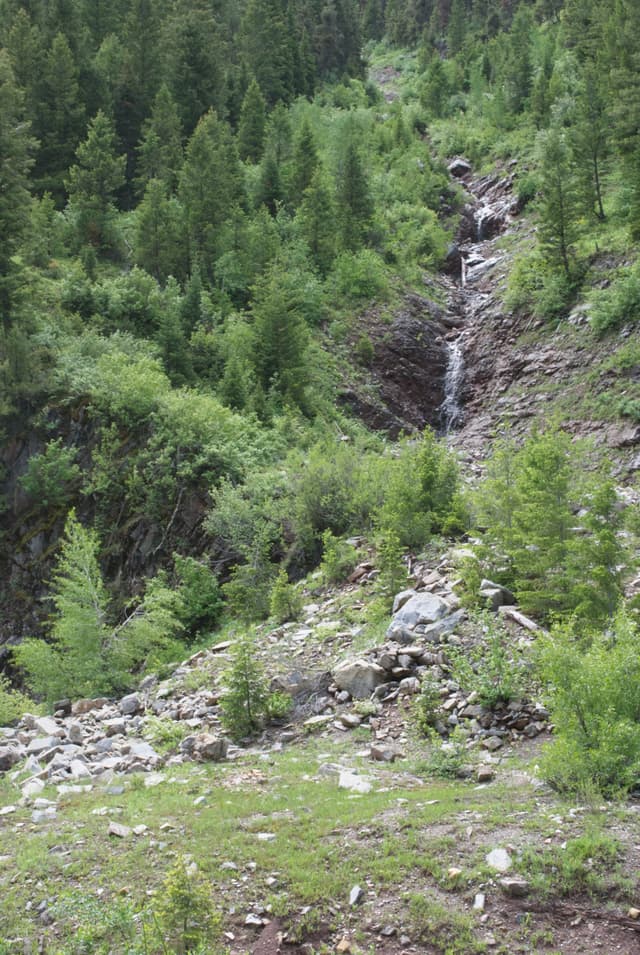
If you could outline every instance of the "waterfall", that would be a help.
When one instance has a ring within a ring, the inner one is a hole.
[[[444,398],[440,408],[440,417],[444,433],[448,434],[451,430],[461,423],[462,417],[462,408],[460,402],[461,389],[464,379],[464,359],[459,340],[448,343],[448,361],[444,381]]]

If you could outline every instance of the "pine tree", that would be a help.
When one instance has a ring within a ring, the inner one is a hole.
[[[162,283],[171,275],[180,280],[185,274],[187,265],[184,244],[184,214],[176,199],[168,197],[166,184],[162,180],[152,179],[148,184],[143,198],[136,211],[135,262]]]
[[[247,70],[253,74],[268,104],[273,107],[278,101],[289,102],[294,91],[294,58],[293,45],[297,42],[297,38],[290,35],[284,0],[249,0],[240,28],[240,42]]]
[[[305,193],[296,217],[296,224],[308,245],[313,262],[320,273],[324,276],[329,272],[336,254],[336,211],[333,186],[324,170],[319,168],[315,173],[309,187]]]
[[[449,56],[456,56],[462,49],[466,32],[466,26],[467,12],[465,8],[464,0],[453,0],[451,7],[447,29],[447,48]]]
[[[213,276],[213,264],[220,250],[220,229],[234,207],[244,196],[244,180],[236,148],[229,126],[219,119],[214,111],[209,111],[199,122],[188,144],[179,184],[179,197],[186,212],[190,260],[192,264],[198,260],[208,278]]]
[[[77,215],[77,226],[81,241],[90,243],[97,249],[108,247],[113,243],[111,229],[115,212],[115,197],[125,180],[126,157],[117,154],[116,138],[113,122],[100,110],[89,124],[87,137],[79,146],[76,152],[77,163],[70,169],[66,182],[71,204]]]
[[[266,103],[259,86],[254,78],[249,86],[242,105],[238,130],[238,148],[241,159],[256,163],[260,161],[264,146],[266,118]]]
[[[106,659],[106,650],[109,633],[106,624],[107,594],[98,563],[99,543],[95,532],[85,529],[78,521],[73,510],[68,517],[53,580],[52,598],[54,609],[51,619],[51,643],[33,639],[22,644],[17,653],[18,663],[27,670],[27,682],[37,694],[45,696],[48,701],[69,695],[76,697],[108,692],[112,686]]]
[[[371,227],[374,209],[367,181],[357,148],[354,143],[349,143],[339,179],[337,191],[341,239],[343,248],[350,251],[356,251],[362,246]]]
[[[31,155],[35,147],[35,142],[30,134],[29,123],[24,120],[22,94],[16,85],[8,53],[0,49],[0,279],[0,318],[6,330],[11,320],[15,291],[19,276],[19,266],[13,259],[29,226],[31,199],[29,191],[29,172],[32,165]]]
[[[41,145],[37,158],[35,174],[40,181],[40,187],[48,189],[54,196],[61,198],[62,178],[71,165],[84,128],[84,112],[78,79],[79,73],[66,37],[61,33],[57,33],[44,63],[36,130]]]
[[[579,202],[579,187],[574,164],[564,130],[553,126],[547,131],[539,134],[537,144],[540,167],[540,188],[538,241],[550,265],[562,269],[567,280],[571,282],[573,246],[578,236]]]
[[[515,113],[521,113],[525,107],[527,99],[531,91],[533,76],[532,47],[532,39],[534,24],[532,9],[521,2],[515,13],[509,37],[509,53],[503,76],[511,109]]]
[[[440,118],[447,114],[447,105],[451,90],[444,65],[438,52],[434,52],[431,59],[421,87],[420,100],[422,104],[434,117]]]
[[[602,184],[603,164],[609,150],[611,133],[608,106],[602,87],[602,76],[595,64],[587,64],[584,70],[582,87],[576,105],[575,121],[571,131],[572,150],[582,183],[586,209],[589,215],[595,214],[600,221],[605,219]]]
[[[258,293],[253,309],[255,344],[254,361],[258,379],[265,393],[274,392],[301,408],[305,407],[305,389],[307,378],[305,359],[308,337],[307,328],[294,303],[290,299],[287,289],[278,280],[277,272],[266,279]]]
[[[6,39],[6,45],[17,86],[23,91],[25,115],[30,121],[34,122],[40,94],[39,85],[42,74],[44,55],[42,34],[38,27],[34,24],[26,10],[20,7],[14,18]]]
[[[284,198],[284,192],[278,166],[273,155],[269,153],[264,158],[261,165],[259,178],[256,191],[255,200],[256,207],[265,206],[271,216],[275,216]]]
[[[137,148],[138,156],[138,182],[143,191],[150,179],[158,179],[164,182],[169,191],[173,191],[176,187],[183,158],[181,125],[176,105],[167,86],[163,84],[156,95],[151,114],[143,126],[143,139]]]
[[[192,133],[200,119],[211,109],[223,115],[226,99],[226,91],[223,69],[224,51],[218,27],[210,11],[202,6],[191,8],[189,4],[177,6],[175,16],[167,22],[165,44],[167,49],[168,83],[178,108],[184,129],[188,136]]]
[[[294,142],[293,165],[291,180],[291,197],[294,205],[298,205],[311,182],[319,163],[317,147],[314,134],[306,117]]]
[[[272,154],[279,169],[290,159],[292,140],[292,130],[288,110],[283,104],[279,102],[270,114],[267,125],[266,132],[265,152]]]
[[[384,10],[382,0],[367,0],[363,13],[362,28],[362,32],[365,39],[377,41],[383,38],[385,28],[384,19]]]

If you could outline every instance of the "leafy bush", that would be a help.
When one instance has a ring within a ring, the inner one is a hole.
[[[355,302],[373,299],[383,299],[387,297],[389,288],[387,275],[383,261],[376,253],[369,249],[365,249],[358,252],[343,252],[337,258],[334,265],[334,275],[337,292],[350,301]]]
[[[620,613],[609,630],[586,639],[574,621],[554,628],[549,636],[541,640],[538,663],[540,675],[547,687],[547,701],[556,730],[554,739],[547,749],[541,764],[543,775],[558,789],[573,792],[593,789],[609,795],[627,791],[640,783],[640,632],[628,617]]]
[[[48,442],[43,452],[34,455],[29,459],[25,473],[20,477],[20,484],[29,496],[33,499],[37,506],[43,509],[64,507],[68,502],[81,477],[81,470],[75,460],[77,453],[76,449],[64,447],[60,438]]]
[[[640,264],[636,264],[630,269],[621,271],[608,288],[593,292],[591,296],[591,324],[597,334],[602,334],[627,322],[636,322],[640,313]]]
[[[33,712],[36,705],[29,697],[11,686],[6,676],[0,673],[0,726],[10,726],[18,722],[26,712]]]
[[[521,697],[525,686],[525,670],[526,664],[521,655],[514,646],[509,633],[491,614],[486,613],[475,622],[483,632],[482,644],[462,652],[452,649],[449,654],[453,679],[461,686],[465,693],[476,693],[481,704],[491,709]]]
[[[184,557],[174,553],[175,570],[179,581],[177,614],[188,636],[194,636],[203,631],[212,631],[219,621],[223,607],[223,600],[217,577],[205,564],[192,557]]]
[[[359,558],[355,547],[343,540],[334,536],[330,530],[326,530],[322,536],[322,545],[323,551],[320,569],[325,584],[337,584],[342,583],[355,567]]]
[[[427,679],[423,679],[420,692],[413,702],[412,713],[415,724],[421,734],[428,737],[432,735],[437,722],[440,705],[442,700],[438,684]]]
[[[302,595],[294,584],[290,583],[285,569],[281,568],[272,586],[270,597],[270,615],[280,624],[298,619],[302,611]]]

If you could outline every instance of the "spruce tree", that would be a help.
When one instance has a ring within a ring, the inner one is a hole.
[[[238,148],[241,159],[256,163],[260,161],[264,146],[266,115],[266,103],[258,84],[254,79],[249,86],[242,104],[238,129]]]
[[[244,196],[244,181],[235,143],[228,125],[218,118],[214,111],[209,111],[199,122],[188,143],[180,177],[178,194],[186,213],[190,261],[192,265],[198,260],[208,278],[213,278],[213,265],[221,246],[221,227],[235,206]]]
[[[275,392],[287,401],[304,408],[307,377],[305,356],[308,340],[308,332],[304,321],[284,285],[278,281],[278,275],[274,272],[263,283],[257,294],[253,310],[255,344],[254,361],[258,379],[265,393]]]
[[[289,102],[294,92],[294,66],[295,60],[293,47],[297,42],[297,36],[291,36],[285,6],[283,0],[249,0],[241,24],[239,38],[247,70],[253,74],[268,104],[273,107],[278,101]]]
[[[0,50],[0,277],[0,318],[6,330],[11,321],[15,292],[20,272],[14,257],[28,228],[31,199],[29,191],[29,175],[35,143],[23,113],[23,95],[16,85],[7,50]]]
[[[333,185],[325,171],[320,167],[315,173],[309,187],[306,191],[296,217],[296,223],[309,248],[313,262],[320,273],[324,276],[329,272],[336,254],[336,210]]]
[[[361,248],[371,227],[374,209],[367,180],[357,148],[354,143],[349,143],[338,182],[337,201],[341,240],[343,248],[350,251],[356,251]]]
[[[538,240],[547,260],[552,267],[562,269],[568,282],[573,278],[572,266],[573,246],[578,236],[579,206],[579,188],[575,167],[564,130],[555,126],[538,135],[537,148],[540,166],[540,184]]]
[[[37,158],[35,173],[41,188],[49,189],[56,198],[61,198],[62,180],[73,161],[76,149],[84,130],[84,112],[78,79],[79,73],[66,37],[59,32],[54,38],[51,48],[44,63],[36,131],[41,143]]]
[[[76,214],[79,238],[99,250],[113,245],[112,227],[115,214],[115,197],[125,180],[126,157],[118,154],[113,122],[100,110],[89,124],[87,137],[79,146],[76,152],[77,163],[70,169],[66,183],[72,207]]]
[[[171,275],[179,279],[185,275],[187,265],[184,244],[184,214],[176,199],[168,197],[166,184],[162,180],[152,179],[148,184],[143,198],[136,211],[135,262],[162,283]]]
[[[163,84],[156,95],[151,114],[144,124],[142,141],[137,148],[138,156],[138,182],[143,192],[147,183],[152,179],[162,180],[170,191],[175,190],[183,158],[181,126],[177,107],[166,84]]]
[[[317,146],[313,132],[306,117],[294,142],[291,182],[291,196],[293,203],[297,206],[301,201],[305,191],[309,186],[319,163]]]

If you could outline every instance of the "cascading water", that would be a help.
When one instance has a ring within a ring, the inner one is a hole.
[[[444,398],[440,410],[440,416],[444,433],[448,434],[461,423],[463,414],[461,402],[461,392],[464,379],[464,358],[459,338],[452,342],[448,343],[448,360],[444,383]]]

